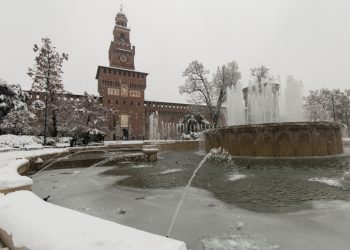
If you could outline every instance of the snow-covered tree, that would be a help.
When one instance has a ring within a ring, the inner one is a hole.
[[[8,134],[23,135],[27,135],[35,133],[34,124],[36,117],[34,114],[27,109],[22,109],[20,110],[14,110],[7,114],[7,116],[3,118],[0,124],[0,128],[2,132]]]
[[[28,94],[21,89],[20,85],[10,85],[4,80],[0,79],[0,127],[1,133],[24,134],[28,134],[33,132],[33,123],[35,120],[35,115],[28,110],[26,102],[28,98]]]
[[[265,80],[266,81],[269,77],[269,68],[265,67],[267,66],[261,65],[263,66],[254,67],[256,68],[251,68],[251,76],[256,78],[260,93],[262,90],[262,83],[263,85]]]
[[[46,107],[44,102],[40,100],[36,100],[32,102],[30,106],[31,109],[36,110],[40,110],[40,111],[45,109],[45,107]]]
[[[105,134],[109,129],[109,122],[111,117],[116,116],[116,111],[113,110],[102,105],[100,98],[96,96],[84,92],[84,94],[78,98],[74,98],[72,99],[68,97],[61,97],[60,100],[62,102],[58,111],[58,114],[60,118],[58,125],[59,132],[64,135],[75,136],[79,136],[79,134],[89,132],[95,131],[100,131]]]
[[[218,68],[210,81],[208,78],[209,71],[204,68],[203,64],[197,61],[192,61],[182,74],[185,78],[185,83],[179,87],[180,94],[187,94],[190,98],[191,102],[197,105],[206,105],[210,118],[215,126],[217,126],[222,104],[226,98],[227,88],[236,85],[241,76],[237,63],[233,61]]]
[[[315,121],[333,121],[345,124],[349,127],[350,105],[350,90],[341,91],[338,89],[328,90],[330,89],[322,89],[318,90],[310,90],[309,95],[305,97],[305,106],[304,104],[305,118],[306,120]]]
[[[42,45],[40,48],[36,43],[33,49],[36,54],[34,66],[33,68],[29,68],[28,74],[32,79],[32,91],[45,92],[45,107],[44,144],[45,144],[46,134],[46,130],[47,116],[49,112],[51,121],[51,128],[50,132],[53,137],[57,136],[58,131],[57,126],[57,96],[63,92],[62,75],[63,74],[62,67],[63,62],[68,59],[68,55],[64,53],[60,54],[56,51],[56,47],[52,46],[50,38],[44,37],[46,38],[42,38]]]
[[[28,94],[21,89],[20,85],[10,85],[4,80],[0,78],[0,119],[4,116],[5,116],[12,110],[21,110],[26,108],[26,101],[28,98]]]

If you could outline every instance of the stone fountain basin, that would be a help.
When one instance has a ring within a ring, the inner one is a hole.
[[[295,122],[291,123],[271,123],[233,126],[208,130],[204,134],[206,152],[208,152],[213,148],[225,148],[232,156],[272,157],[289,157],[312,156],[318,156],[337,155],[343,153],[343,147],[341,129],[339,124],[328,122]]]

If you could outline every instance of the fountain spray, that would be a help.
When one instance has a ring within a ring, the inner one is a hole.
[[[188,183],[185,188],[181,198],[177,206],[174,214],[170,225],[168,231],[166,235],[166,237],[169,237],[173,226],[176,219],[178,213],[180,209],[186,194],[192,182],[192,181],[196,175],[196,174],[205,162],[207,159],[211,154],[210,151],[202,160],[194,171],[192,176],[191,177]]]

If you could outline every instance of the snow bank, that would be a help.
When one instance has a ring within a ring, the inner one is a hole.
[[[5,135],[1,135],[0,138],[0,149],[2,148],[4,149],[9,148],[13,148],[32,147],[42,147],[41,142],[41,141],[38,137],[32,136],[28,136],[22,135],[20,136],[16,135],[9,134]]]
[[[151,250],[157,249],[172,250],[186,250],[185,243],[175,240],[156,235],[108,221],[84,214],[65,208],[60,207],[44,201],[31,192],[27,191],[18,191],[0,197],[0,228],[12,237],[13,244],[17,247],[25,247],[29,249],[43,250],[52,249],[66,250],[77,249],[97,249],[102,250],[107,249],[130,250],[134,249]]]
[[[27,165],[30,162],[26,159],[20,159],[18,160],[10,161],[1,163],[0,168],[0,191],[3,190],[15,188],[23,186],[28,186],[33,184],[33,183],[32,179],[26,176],[22,176],[18,174],[18,169]]]
[[[30,162],[24,157],[34,157],[49,153],[58,153],[63,151],[66,149],[57,149],[51,148],[53,149],[47,148],[49,149],[45,149],[26,151],[22,151],[0,152],[0,192],[9,189],[17,188],[19,187],[32,185],[33,183],[32,179],[26,176],[22,176],[18,173],[18,169],[24,166]]]

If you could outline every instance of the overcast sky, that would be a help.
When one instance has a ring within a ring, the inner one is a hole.
[[[128,25],[131,29],[131,43],[136,46],[135,66],[137,70],[150,73],[147,80],[146,100],[181,102],[187,99],[178,93],[178,87],[183,81],[182,72],[192,60],[200,60],[212,73],[220,65],[236,59],[242,72],[242,82],[245,86],[249,79],[249,69],[263,64],[270,68],[273,75],[279,75],[284,82],[287,75],[291,74],[297,79],[303,81],[305,89],[328,88],[350,88],[349,76],[350,64],[350,0],[183,0],[123,0],[124,11],[129,21]],[[108,50],[114,25],[114,19],[120,7],[120,1],[116,0],[0,0],[0,77],[11,83],[20,83],[24,89],[29,89],[31,84],[30,78],[26,74],[27,68],[33,65],[34,59],[33,44],[40,43],[41,37],[48,36],[59,51],[68,53],[70,57],[64,64],[63,82],[66,89],[75,93],[86,91],[97,94],[97,83],[95,76],[98,65],[108,65]]]

